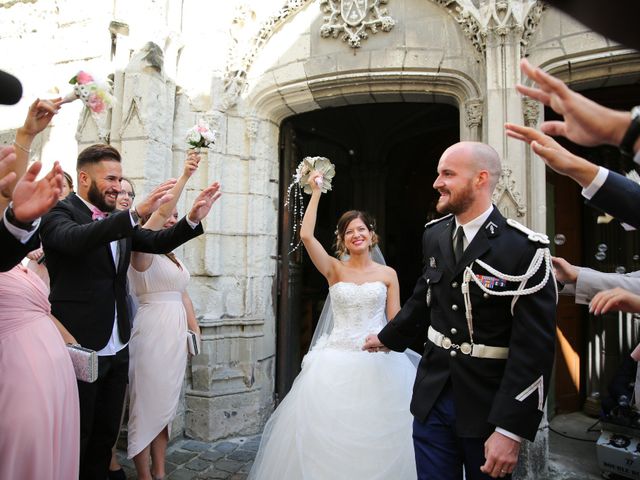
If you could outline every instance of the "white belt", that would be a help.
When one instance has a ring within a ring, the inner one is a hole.
[[[506,347],[495,347],[479,344],[475,344],[464,342],[460,345],[453,343],[451,339],[433,328],[434,327],[429,326],[428,333],[429,340],[437,346],[447,350],[452,349],[457,350],[464,354],[479,358],[503,359],[507,359],[509,349]]]
[[[166,291],[162,292],[155,292],[138,295],[137,299],[140,304],[143,304],[159,302],[182,302],[182,293],[175,291]]]

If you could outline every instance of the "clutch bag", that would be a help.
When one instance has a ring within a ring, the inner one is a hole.
[[[188,352],[192,355],[198,355],[201,351],[201,340],[199,335],[195,332],[191,330],[187,330],[187,342]]]
[[[96,351],[77,345],[67,344],[67,349],[71,358],[75,373],[77,379],[89,383],[96,381],[98,374],[98,357]]]

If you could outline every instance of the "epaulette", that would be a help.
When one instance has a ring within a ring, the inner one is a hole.
[[[540,233],[534,231],[514,220],[509,217],[506,221],[508,225],[522,232],[527,235],[529,240],[540,243],[544,245],[549,245],[550,241],[547,235]]]
[[[425,228],[429,227],[433,225],[452,216],[452,214],[449,214],[442,217],[432,220],[425,224]]]

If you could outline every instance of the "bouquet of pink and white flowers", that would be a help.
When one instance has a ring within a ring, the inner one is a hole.
[[[200,120],[197,125],[191,128],[187,131],[186,140],[189,148],[199,149],[202,148],[208,148],[215,143],[216,132],[204,121]]]
[[[110,92],[110,86],[109,82],[103,81],[98,81],[90,74],[85,71],[80,71],[68,81],[73,87],[73,91],[64,97],[60,104],[69,103],[80,99],[90,112],[92,117],[95,122],[98,129],[98,135],[103,141],[108,142],[109,130],[108,112],[115,102],[114,98]]]
[[[96,81],[92,75],[84,71],[80,71],[75,76],[71,78],[69,82],[73,87],[73,92],[69,93],[63,100],[62,103],[68,103],[80,98],[82,101],[92,113],[97,114],[103,113],[113,105],[114,101],[113,97],[109,91],[109,83]]]

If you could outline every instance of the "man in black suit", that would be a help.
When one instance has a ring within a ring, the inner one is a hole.
[[[24,126],[16,134],[16,142],[14,146],[0,148],[0,191],[5,198],[0,198],[0,205],[5,209],[0,224],[0,271],[7,271],[20,262],[28,252],[38,247],[39,243],[37,232],[40,216],[50,209],[57,201],[62,185],[62,170],[57,161],[50,173],[39,181],[35,180],[41,168],[40,162],[36,162],[25,172],[27,158],[24,151],[20,151],[21,157],[18,162],[15,148],[29,150],[23,145],[27,142],[20,138],[23,143],[18,143],[18,135],[24,135]],[[17,78],[0,70],[0,104],[16,104],[22,96],[22,86]],[[55,106],[51,104],[42,105],[38,100],[30,108],[26,123],[30,127],[45,128],[52,116]],[[16,170],[25,174],[13,187],[17,177]],[[13,200],[7,207],[8,199]],[[33,137],[40,131],[33,132]]]
[[[426,333],[425,351],[418,368],[411,405],[414,421],[413,437],[419,479],[455,480],[463,478],[462,466],[468,480],[509,477],[516,465],[521,439],[534,440],[541,419],[554,358],[556,291],[552,275],[548,239],[511,220],[505,219],[490,201],[501,172],[500,159],[493,148],[477,142],[462,142],[449,147],[441,157],[434,187],[440,194],[436,210],[450,215],[428,223],[423,237],[424,269],[411,298],[379,334],[367,337],[364,348],[373,351],[387,348],[401,352]]]
[[[36,233],[40,222],[40,216],[47,212],[57,201],[62,188],[62,170],[57,161],[53,168],[43,179],[36,181],[37,176],[41,168],[41,162],[35,162],[17,183],[12,193],[12,200],[5,209],[3,216],[0,220],[0,250],[2,254],[0,258],[0,271],[4,272],[14,267],[31,251],[39,246],[40,241]],[[14,147],[0,148],[0,169],[8,165],[15,157],[12,152]],[[0,190],[15,179],[15,174],[9,173],[0,180]]]
[[[212,205],[217,187],[209,187],[200,194],[188,215],[171,228],[155,232],[137,227],[139,217],[147,217],[162,203],[168,200],[167,188],[157,190],[143,202],[130,210],[114,211],[122,177],[120,153],[109,145],[96,144],[87,148],[79,154],[77,162],[78,192],[61,201],[42,219],[41,237],[51,281],[50,301],[53,313],[82,346],[99,351],[99,379],[93,383],[79,382],[81,434],[80,478],[102,480],[106,478],[112,447],[117,436],[128,373],[128,353],[127,344],[130,334],[130,322],[126,299],[126,278],[131,252],[166,253],[203,232],[200,222],[208,213]]]

